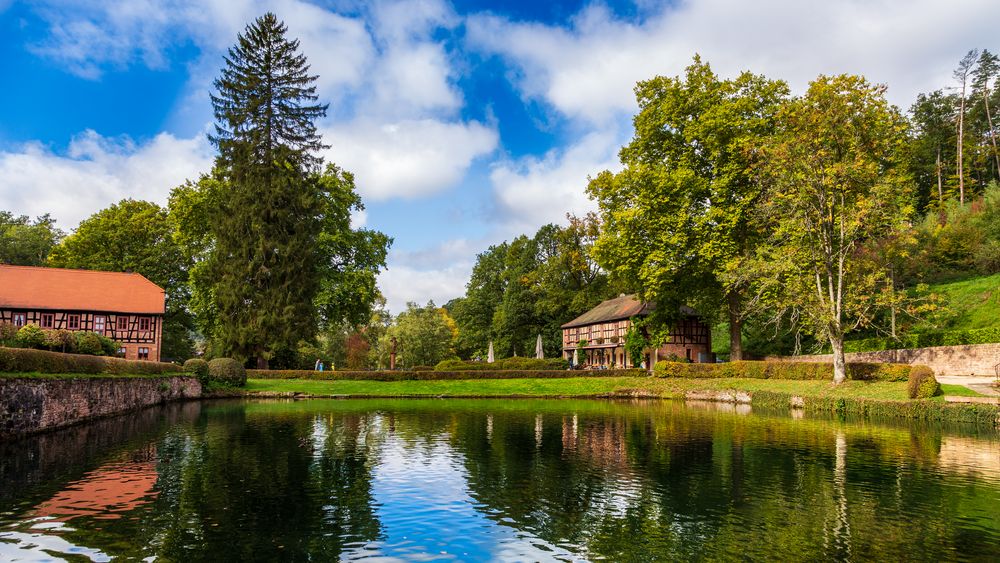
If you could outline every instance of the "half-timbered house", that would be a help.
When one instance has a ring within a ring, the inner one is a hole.
[[[73,331],[92,331],[103,335],[119,343],[119,355],[128,359],[160,361],[160,357],[165,297],[164,290],[139,274],[54,268],[0,265],[0,322],[12,323],[16,328],[33,323],[44,329],[63,329]]]
[[[631,327],[632,319],[648,315],[655,308],[654,304],[641,302],[633,295],[622,295],[616,298],[605,301],[589,311],[562,326],[564,358],[572,362],[576,351],[578,364],[594,367],[624,368],[641,367],[634,366],[624,347],[625,337]],[[711,352],[711,329],[692,308],[682,307],[680,319],[672,326],[667,342],[658,347],[644,350],[644,363],[649,368],[659,360],[675,357],[693,362],[713,362],[714,358]]]

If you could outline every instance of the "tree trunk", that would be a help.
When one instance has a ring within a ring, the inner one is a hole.
[[[730,339],[730,360],[735,361],[744,360],[742,345],[742,317],[740,307],[740,296],[736,291],[732,291],[727,294],[729,319]]]
[[[988,98],[988,88],[984,88],[984,92],[983,92],[986,114],[988,122],[990,136],[993,148],[995,162],[997,167],[998,179],[1000,179],[1000,153],[998,153],[996,138],[991,115]]]
[[[943,203],[943,189],[942,172],[942,168],[940,150],[940,145],[938,145],[937,150],[936,164],[937,182],[938,191],[939,199],[939,205]]]
[[[964,204],[964,177],[963,154],[964,122],[965,94],[965,81],[963,80],[960,104],[960,110],[958,118],[957,153],[957,170],[959,182],[960,203]]]
[[[846,363],[843,345],[843,336],[830,334],[830,340],[833,352],[834,384],[839,384],[847,380],[846,369]]]

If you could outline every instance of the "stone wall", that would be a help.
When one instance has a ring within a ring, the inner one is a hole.
[[[183,376],[161,377],[122,377],[84,377],[60,379],[50,378],[0,378],[0,439],[14,437],[40,431],[63,427],[87,420],[124,412],[174,400],[201,397],[201,385],[197,378]]]
[[[982,344],[978,345],[943,346],[914,349],[890,350],[872,352],[846,353],[846,361],[853,362],[893,363],[918,364],[927,365],[933,369],[937,375],[972,375],[991,376],[995,375],[995,367],[1000,361],[1000,344]],[[776,361],[823,362],[832,363],[832,355],[825,355],[768,357],[765,360]]]

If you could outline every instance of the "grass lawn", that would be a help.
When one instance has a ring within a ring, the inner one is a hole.
[[[571,395],[575,396],[600,395],[619,391],[638,390],[668,398],[681,398],[687,391],[772,391],[814,397],[834,397],[867,398],[881,400],[907,400],[907,384],[903,382],[864,382],[850,381],[838,386],[826,381],[808,381],[741,379],[693,379],[638,377],[621,377],[591,378],[582,377],[558,379],[494,379],[435,381],[396,381],[390,382],[366,381],[274,380],[250,379],[245,390],[252,392],[287,392],[319,395],[386,396],[547,396]]]
[[[944,395],[970,397],[980,397],[985,395],[969,388],[963,385],[953,384],[941,384],[942,394]]]
[[[960,281],[930,285],[930,290],[946,296],[949,307],[960,314],[952,320],[946,330],[964,330],[985,328],[1000,326],[1000,318],[996,313],[1000,308],[1000,274],[989,276],[978,277]]]

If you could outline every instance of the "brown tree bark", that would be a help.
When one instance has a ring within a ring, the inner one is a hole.
[[[744,356],[742,344],[742,328],[741,297],[737,291],[732,291],[727,294],[730,336],[730,361],[744,360]]]

